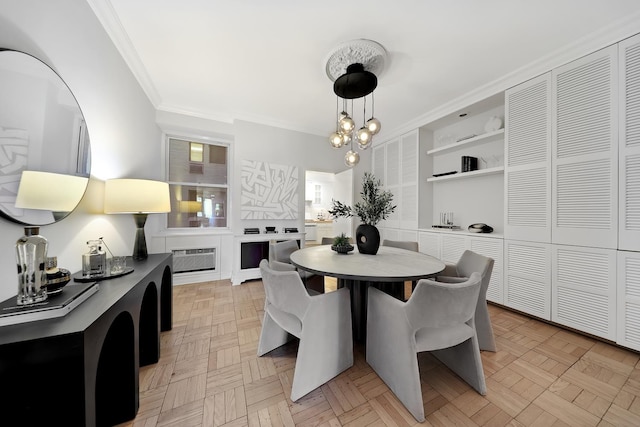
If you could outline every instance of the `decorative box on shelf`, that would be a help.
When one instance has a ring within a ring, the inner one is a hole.
[[[458,230],[462,228],[461,227],[457,225],[432,225],[432,228],[437,229]]]

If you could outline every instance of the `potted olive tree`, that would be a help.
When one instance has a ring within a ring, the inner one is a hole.
[[[366,172],[363,177],[361,196],[362,200],[355,203],[353,207],[332,199],[332,207],[328,212],[333,218],[344,217],[350,217],[356,215],[360,218],[361,223],[356,230],[356,243],[360,253],[376,255],[380,244],[380,235],[376,225],[382,220],[386,219],[389,215],[395,211],[396,206],[392,204],[393,198],[393,194],[389,191],[382,190],[382,184],[372,173]]]

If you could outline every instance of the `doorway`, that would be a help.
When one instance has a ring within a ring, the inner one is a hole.
[[[342,233],[348,236],[353,234],[352,218],[346,218],[332,219],[328,212],[331,208],[332,200],[338,200],[347,204],[352,204],[353,198],[353,171],[350,169],[336,174],[316,171],[306,171],[305,176],[305,228],[307,234],[305,245],[321,244],[322,237],[334,237]]]

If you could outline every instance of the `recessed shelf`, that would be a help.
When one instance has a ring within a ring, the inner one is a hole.
[[[449,175],[438,177],[427,178],[427,182],[437,182],[458,179],[470,178],[480,176],[499,174],[504,173],[504,165],[496,167],[467,172]]]
[[[483,134],[477,136],[440,147],[432,149],[427,151],[427,155],[441,154],[447,152],[452,151],[471,144],[475,144],[483,142],[487,142],[493,138],[504,134],[504,128],[495,131]]]

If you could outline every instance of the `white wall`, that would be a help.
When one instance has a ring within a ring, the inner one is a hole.
[[[263,229],[265,225],[274,225],[279,229],[283,227],[297,227],[301,232],[304,228],[305,170],[332,173],[337,173],[345,170],[344,157],[346,149],[333,149],[328,142],[328,138],[241,121],[236,121],[234,125],[235,131],[235,150],[234,183],[240,183],[241,164],[242,160],[258,160],[270,163],[286,165],[295,165],[299,167],[298,208],[298,220],[284,220],[276,222],[261,220],[240,220],[240,185],[235,185],[232,191],[232,204],[235,214],[233,229],[236,234],[241,234],[244,227],[258,227]],[[360,153],[360,162],[354,169],[354,178],[360,180],[364,171],[370,170],[371,156],[371,149]]]
[[[102,215],[103,180],[120,177],[162,179],[161,168],[160,131],[155,123],[155,111],[87,3],[80,0],[43,1],[39,0],[0,0],[0,47],[24,51],[37,57],[51,66],[65,81],[76,97],[85,117],[91,139],[92,155],[92,177],[86,194],[78,209],[59,223],[42,227],[40,231],[49,241],[49,255],[57,255],[59,265],[72,271],[81,270],[81,254],[86,252],[86,240],[104,237],[112,251],[118,254],[131,254],[135,229],[131,215]],[[20,225],[0,218],[0,269],[1,273],[0,300],[11,297],[17,293],[17,281],[14,243],[23,233]]]
[[[231,174],[229,200],[231,206],[230,231],[206,230],[207,236],[197,237],[192,230],[186,232],[172,231],[163,232],[159,217],[149,219],[146,227],[147,241],[150,251],[169,251],[173,242],[178,241],[182,247],[201,247],[219,244],[220,278],[230,278],[233,267],[233,235],[242,234],[245,227],[257,227],[262,230],[267,226],[275,226],[279,231],[284,227],[297,227],[300,231],[304,230],[305,171],[310,170],[325,172],[331,174],[349,169],[344,165],[344,155],[348,149],[332,149],[327,138],[314,135],[242,121],[227,123],[187,116],[165,111],[157,111],[156,119],[165,134],[225,142],[230,145],[231,161]],[[299,174],[298,199],[298,219],[274,221],[270,220],[241,220],[241,198],[240,179],[243,160],[256,160],[276,164],[297,166]],[[361,163],[353,169],[354,175],[359,181],[365,170],[369,170],[371,159],[369,150],[361,153]]]
[[[103,237],[115,254],[131,254],[135,229],[131,215],[103,215],[103,180],[123,177],[164,179],[164,160],[162,131],[156,123],[160,123],[162,130],[202,136],[229,139],[231,145],[233,174],[231,200],[233,210],[230,225],[234,234],[241,234],[244,227],[269,225],[264,221],[240,221],[240,189],[233,185],[238,182],[243,159],[298,166],[300,174],[299,201],[299,219],[273,224],[278,227],[297,227],[302,231],[304,219],[304,174],[307,169],[335,173],[346,169],[343,162],[345,149],[335,150],[330,147],[327,138],[246,122],[222,123],[163,112],[156,112],[86,2],[81,0],[42,1],[38,0],[0,0],[0,47],[24,51],[39,58],[51,66],[65,81],[75,95],[87,122],[92,148],[92,175],[87,192],[77,210],[59,223],[42,227],[41,232],[49,241],[49,254],[57,256],[59,266],[74,271],[81,270],[81,254],[86,252],[86,240]],[[23,233],[21,225],[0,219],[0,268],[4,271],[0,288],[0,300],[12,297],[17,292],[17,283],[14,248],[15,242]],[[146,228],[148,243],[157,241],[163,226],[163,215],[150,215]],[[370,151],[361,152],[361,161],[354,171],[354,179],[359,180],[370,164]],[[232,257],[225,256],[220,259],[225,264],[222,271],[231,271]],[[148,251],[154,252],[153,242]]]

